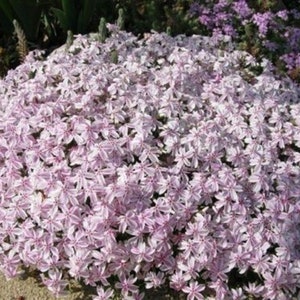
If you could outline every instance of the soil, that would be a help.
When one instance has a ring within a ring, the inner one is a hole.
[[[84,290],[78,285],[72,285],[72,290],[65,297],[55,298],[48,289],[44,286],[33,276],[25,276],[18,278],[7,280],[0,272],[0,300],[92,300],[91,294],[91,290]],[[170,292],[162,289],[158,291],[150,291],[145,294],[145,300],[184,300],[185,297],[176,293],[170,294]]]
[[[41,285],[34,277],[29,276],[21,278],[17,278],[8,280],[0,273],[0,300],[57,300],[46,287]],[[66,297],[61,298],[67,300],[85,300],[83,292],[79,291],[75,291]]]

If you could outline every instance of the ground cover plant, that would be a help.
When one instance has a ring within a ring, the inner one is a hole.
[[[208,34],[217,35],[221,33],[229,35],[238,43],[239,48],[247,51],[258,58],[267,57],[275,63],[280,70],[286,72],[295,80],[300,81],[300,17],[299,8],[296,1],[264,0],[260,1],[244,0],[234,0],[230,1],[224,0],[216,0],[214,1],[195,1],[192,5],[190,9],[191,14],[197,18],[200,24],[204,27]]]
[[[78,35],[68,49],[63,48],[44,58],[41,52],[33,51],[16,70],[10,70],[0,84],[0,269],[9,278],[19,275],[23,267],[37,270],[43,282],[56,296],[62,293],[72,278],[96,289],[95,299],[111,299],[118,294],[123,299],[141,299],[147,290],[165,285],[191,299],[291,299],[299,294],[300,282],[300,201],[299,151],[300,147],[300,88],[288,78],[274,76],[272,63],[265,59],[259,64],[248,52],[236,51],[229,36],[200,37],[170,36],[153,32],[140,39],[119,29],[114,25],[108,25],[110,35],[103,44],[96,35],[86,36]]]

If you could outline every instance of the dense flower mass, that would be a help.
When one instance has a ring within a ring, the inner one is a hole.
[[[300,67],[299,61],[300,59],[300,30],[299,26],[300,14],[298,9],[287,9],[285,5],[280,1],[260,1],[238,0],[225,1],[223,0],[212,0],[196,1],[190,6],[190,13],[198,18],[199,22],[212,34],[219,34],[219,32],[229,35],[236,41],[240,42],[242,49],[247,50],[254,54],[259,50],[261,55],[262,51],[271,58],[278,63],[278,58],[284,64],[287,70],[295,69]]]
[[[297,297],[300,287],[300,117],[299,88],[289,80],[273,77],[271,64],[266,60],[260,65],[246,52],[234,51],[229,38],[223,37],[222,41],[198,36],[173,38],[165,34],[152,33],[141,39],[110,26],[111,36],[102,44],[92,37],[78,36],[68,51],[57,51],[45,59],[37,52],[30,53],[25,62],[0,82],[0,268],[8,278],[18,275],[21,266],[36,268],[40,273],[43,281],[53,293],[60,294],[66,287],[69,279],[74,278],[96,287],[98,294],[94,299],[110,299],[119,290],[122,299],[141,299],[143,291],[167,284],[176,291],[185,293],[189,299],[246,299],[250,296],[265,299],[291,299]],[[253,71],[260,67],[259,75]]]

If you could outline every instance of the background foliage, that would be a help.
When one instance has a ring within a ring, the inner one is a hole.
[[[20,60],[17,53],[15,30],[13,24],[13,20],[17,20],[25,35],[28,43],[29,49],[40,48],[46,49],[49,52],[66,41],[68,29],[74,33],[72,34],[93,32],[97,31],[101,16],[105,18],[107,22],[112,23],[118,18],[118,11],[121,7],[125,13],[125,29],[137,34],[148,32],[152,29],[160,32],[168,30],[172,35],[183,33],[190,34],[199,33],[199,25],[197,21],[190,18],[188,11],[192,1],[188,0],[154,0],[150,1],[140,0],[91,0],[87,1],[83,0],[78,1],[72,0],[4,0],[0,2],[0,76],[4,75],[8,69],[14,67],[19,64]]]

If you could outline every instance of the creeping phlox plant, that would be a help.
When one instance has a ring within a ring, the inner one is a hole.
[[[57,51],[45,59],[37,52],[31,52],[22,65],[10,72],[0,83],[0,261],[1,271],[9,278],[17,276],[25,266],[38,270],[44,283],[55,295],[62,294],[70,279],[77,279],[98,290],[95,299],[109,299],[119,292],[122,299],[141,299],[145,291],[165,285],[176,291],[185,293],[188,299],[289,299],[296,298],[300,288],[300,119],[299,88],[288,78],[276,78],[272,72],[272,65],[265,59],[260,66],[247,52],[234,51],[231,41],[225,36],[222,42],[199,36],[173,38],[165,34],[152,33],[139,39],[110,25],[111,35],[103,44],[88,36],[77,36],[68,51]]]
[[[259,57],[262,53],[269,56],[277,64],[283,64],[290,75],[294,78],[292,70],[298,72],[300,67],[300,13],[298,9],[289,9],[284,5],[282,1],[268,1],[234,0],[229,1],[227,0],[206,0],[202,1],[195,1],[191,6],[190,10],[191,14],[197,16],[200,23],[213,35],[223,33],[231,36],[235,41],[239,41],[239,47]]]

